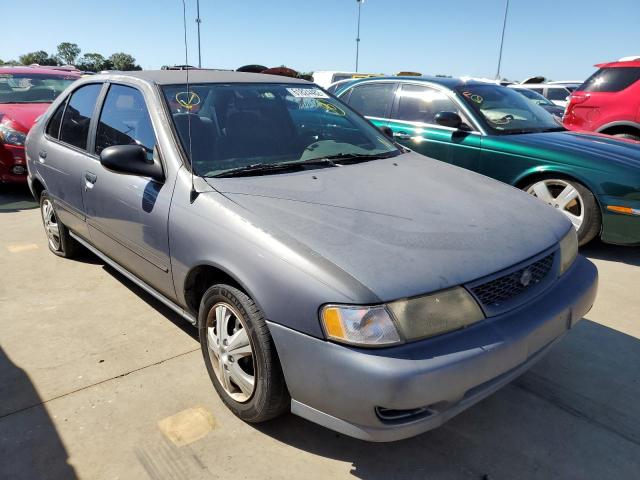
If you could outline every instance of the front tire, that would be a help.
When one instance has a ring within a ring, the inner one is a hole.
[[[524,191],[538,198],[553,207],[561,211],[570,220],[577,231],[578,243],[581,246],[586,244],[599,234],[602,222],[601,213],[595,197],[587,187],[577,181],[560,178],[546,178],[525,186]]]
[[[59,221],[54,209],[53,202],[45,189],[40,196],[40,210],[44,228],[47,235],[48,245],[51,252],[58,256],[65,258],[71,258],[77,253],[78,245],[76,241],[70,236],[69,231],[66,226]]]
[[[260,423],[278,416],[289,409],[290,399],[276,351],[267,326],[262,314],[254,302],[245,293],[231,286],[221,284],[210,287],[204,294],[200,304],[198,322],[201,347],[206,367],[215,389],[225,404],[236,416],[249,423]]]

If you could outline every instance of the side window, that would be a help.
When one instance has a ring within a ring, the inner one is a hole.
[[[59,138],[60,128],[65,107],[67,101],[61,103],[52,116],[47,127],[46,131],[47,135],[57,139]]]
[[[420,122],[431,124],[435,124],[435,115],[440,112],[446,111],[455,112],[462,116],[462,113],[456,104],[444,93],[439,90],[430,87],[411,84],[404,84],[398,94],[398,108],[397,112],[394,116],[400,120]]]
[[[110,87],[104,102],[97,127],[95,148],[97,154],[107,147],[117,145],[131,145],[136,144],[145,148],[149,159],[153,158],[153,150],[156,144],[156,140],[149,114],[143,96],[139,90],[131,87],[114,84]]]
[[[551,100],[560,101],[565,101],[570,94],[570,92],[564,88],[548,88],[547,93],[547,98]]]
[[[393,94],[396,87],[396,83],[373,83],[354,87],[348,99],[349,105],[363,116],[368,116],[384,118],[388,117],[393,100]]]
[[[80,88],[73,93],[69,101],[65,111],[60,132],[60,140],[64,142],[82,149],[86,149],[90,122],[95,107],[96,101],[103,84],[91,84]]]

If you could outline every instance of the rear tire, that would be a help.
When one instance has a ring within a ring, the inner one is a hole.
[[[58,256],[65,258],[71,258],[76,254],[79,246],[77,242],[70,236],[69,231],[66,226],[59,221],[54,208],[53,203],[46,190],[43,190],[40,195],[40,210],[44,228],[47,235],[48,245],[51,252]]]
[[[571,220],[577,232],[579,246],[585,245],[598,235],[601,229],[602,219],[599,206],[594,196],[586,186],[572,179],[547,177],[525,186],[524,190],[553,207],[557,208]]]
[[[198,321],[200,342],[205,364],[215,389],[226,406],[239,418],[250,423],[258,423],[266,421],[285,413],[290,407],[290,398],[274,344],[263,316],[251,298],[241,291],[228,285],[221,284],[210,287],[204,294],[200,304]]]

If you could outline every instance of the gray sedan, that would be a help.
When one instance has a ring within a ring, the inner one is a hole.
[[[399,440],[431,429],[495,391],[531,366],[590,310],[596,294],[597,272],[592,263],[577,254],[576,232],[562,214],[520,191],[483,176],[416,154],[398,145],[347,106],[312,83],[265,75],[191,70],[173,71],[102,74],[79,80],[59,97],[30,133],[27,142],[29,185],[39,202],[51,252],[70,258],[80,244],[198,327],[204,361],[215,389],[232,412],[247,422],[262,422],[289,411],[344,434],[372,441]]]

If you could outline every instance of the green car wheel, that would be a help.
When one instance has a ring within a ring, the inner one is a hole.
[[[600,211],[594,196],[585,186],[576,181],[558,178],[544,178],[525,187],[525,191],[559,210],[569,218],[577,231],[579,245],[581,246],[592,240],[600,231],[602,221]]]

